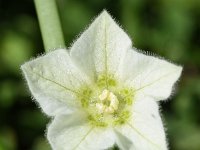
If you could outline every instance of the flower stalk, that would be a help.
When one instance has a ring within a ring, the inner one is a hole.
[[[35,6],[39,21],[41,33],[42,33],[42,37],[44,45],[45,51],[48,52],[54,49],[59,48],[64,48],[65,46],[63,34],[62,30],[58,13],[57,8],[56,1],[54,0],[34,0]]]

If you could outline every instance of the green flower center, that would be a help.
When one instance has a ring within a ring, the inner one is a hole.
[[[93,88],[89,87],[81,88],[82,89],[78,92],[81,93],[78,97],[78,98],[81,102],[83,109],[87,112],[88,116],[88,121],[89,121],[91,125],[98,127],[103,127],[121,125],[127,122],[130,117],[131,113],[130,110],[133,102],[134,94],[134,90],[131,88],[125,87],[119,83],[117,81],[114,77],[110,75],[106,77],[105,75],[100,75],[98,78],[96,83]]]

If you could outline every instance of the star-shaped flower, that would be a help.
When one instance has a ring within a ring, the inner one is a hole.
[[[69,51],[64,49],[58,49],[24,64],[22,68],[30,90],[44,112],[48,115],[53,117],[53,121],[49,126],[47,132],[47,137],[51,145],[54,150],[102,150],[112,146],[116,143],[122,150],[166,150],[167,146],[166,139],[161,119],[159,113],[158,101],[167,99],[171,93],[173,85],[179,77],[183,68],[162,59],[140,53],[133,47],[129,37],[114,21],[105,10],[77,40],[72,46]]]

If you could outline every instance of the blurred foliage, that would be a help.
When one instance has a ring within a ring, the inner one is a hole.
[[[76,38],[77,34],[82,32],[91,21],[96,16],[105,8],[111,13],[127,32],[133,40],[135,47],[157,54],[179,64],[183,64],[184,68],[183,75],[178,84],[175,96],[171,97],[169,101],[161,104],[164,121],[167,129],[170,150],[199,150],[200,148],[200,49],[200,0],[104,0],[57,0],[61,19],[65,36],[66,46],[70,48],[70,44]],[[49,119],[42,113],[34,102],[32,102],[30,94],[23,80],[20,69],[20,65],[31,58],[43,53],[43,47],[34,5],[32,0],[20,0],[16,1],[8,0],[0,0],[0,81],[0,150],[51,150],[45,138],[45,129]]]

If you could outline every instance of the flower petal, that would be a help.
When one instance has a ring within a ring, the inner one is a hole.
[[[116,130],[114,130],[116,135],[116,143],[118,147],[122,150],[130,150],[133,144],[129,139]]]
[[[121,72],[119,73],[123,81],[130,86],[132,86],[136,91],[137,92],[141,92],[147,95],[152,97],[157,100],[162,100],[167,99],[170,95],[174,84],[178,79],[180,76],[182,69],[182,67],[173,64],[166,61],[162,59],[157,58],[153,56],[148,56],[138,52],[134,50],[128,50],[124,61],[121,66]]]
[[[73,114],[56,116],[54,120],[48,129],[47,137],[53,149],[58,150],[90,150],[101,149],[105,149],[114,145],[114,136],[112,130],[108,129],[100,128],[96,128],[86,123],[87,121],[81,112],[76,114],[75,113]]]
[[[118,67],[126,52],[130,47],[131,49],[131,41],[127,34],[121,29],[106,11],[103,11],[95,20],[90,26],[78,39],[73,45],[71,49],[70,54],[80,68],[82,68],[90,77],[94,79],[96,75],[96,74],[103,73],[109,74],[108,73],[114,74]]]
[[[80,72],[70,59],[68,52],[64,49],[60,49],[49,53],[46,55],[33,60],[22,65],[22,69],[23,71],[29,87],[34,97],[39,104],[47,115],[54,116],[57,114],[70,112],[75,108],[80,106],[76,100],[76,94],[80,94],[75,90],[83,84],[86,84],[87,80],[85,76]]]
[[[132,149],[137,150],[165,150],[168,148],[167,147],[164,130],[161,119],[159,113],[159,111],[157,103],[152,99],[148,97],[142,97],[136,98],[136,99],[133,105],[133,109],[131,118],[127,123],[127,124],[116,129],[123,135],[132,141],[133,145],[132,144]]]

